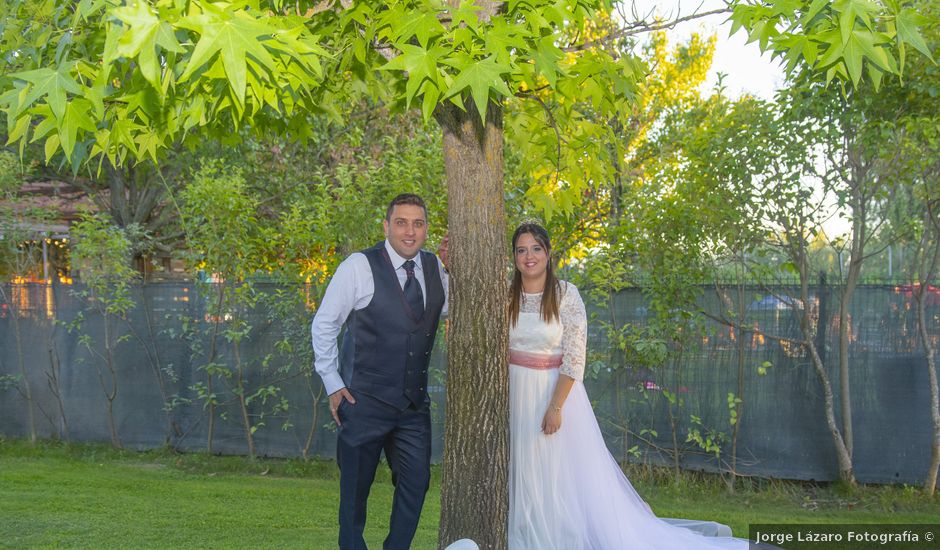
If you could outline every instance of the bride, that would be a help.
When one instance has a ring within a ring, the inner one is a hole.
[[[633,488],[606,447],[581,380],[585,364],[586,316],[583,302],[575,285],[554,278],[547,230],[535,223],[524,223],[516,229],[512,241],[515,267],[510,296],[510,491],[509,550],[722,549],[747,549],[746,540],[730,538],[729,528],[713,522],[658,519]]]

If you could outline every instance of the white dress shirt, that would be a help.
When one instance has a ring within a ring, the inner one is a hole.
[[[315,355],[315,369],[322,379],[327,393],[332,394],[346,386],[339,372],[337,338],[350,313],[368,306],[374,294],[374,281],[372,271],[368,260],[364,254],[357,252],[347,257],[338,267],[329,284],[323,299],[317,310],[311,326],[312,344]],[[400,256],[386,240],[384,245],[403,289],[408,274],[402,266],[406,259]],[[421,253],[412,259],[416,265],[414,270],[415,276],[421,288],[425,303],[427,294],[421,258]],[[435,257],[437,261],[444,293],[444,303],[441,315],[446,315],[448,310],[448,275],[444,270],[443,264]]]

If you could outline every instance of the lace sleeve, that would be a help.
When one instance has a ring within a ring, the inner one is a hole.
[[[563,355],[562,363],[559,372],[576,380],[582,381],[585,367],[587,328],[587,323],[585,307],[577,288],[572,283],[562,282],[563,294],[560,306],[560,314],[563,331],[562,339]]]

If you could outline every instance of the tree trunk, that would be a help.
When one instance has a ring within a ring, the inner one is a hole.
[[[30,434],[30,441],[35,444],[37,441],[37,432],[34,408],[34,404],[31,387],[25,365],[23,348],[22,347],[22,338],[19,321],[19,317],[20,313],[16,307],[10,307],[10,312],[12,324],[14,328],[15,345],[16,345],[19,370],[21,375],[24,394],[27,404]],[[23,292],[29,291],[24,284],[21,290]]]
[[[157,339],[152,315],[155,310],[153,306],[153,301],[148,298],[149,294],[146,285],[142,288],[141,298],[144,303],[144,317],[147,322],[148,342],[144,342],[136,333],[132,324],[128,323],[128,327],[137,338],[146,354],[161,397],[166,424],[165,445],[172,445],[174,434],[174,426],[172,409],[169,405],[170,401],[166,386],[166,381],[161,366],[160,349],[155,343]]]
[[[47,348],[50,362],[50,370],[46,372],[47,384],[56,401],[60,417],[59,434],[59,438],[67,442],[70,440],[68,423],[61,391],[60,380],[61,363],[57,354],[53,337],[51,337]]]
[[[831,383],[812,340],[806,339],[805,346],[811,357],[811,362],[817,374],[823,389],[825,414],[827,427],[832,437],[836,453],[840,480],[853,487],[857,485],[855,477],[851,454],[846,445],[836,421],[834,399]]]
[[[248,455],[250,460],[255,460],[255,445],[253,435],[254,430],[252,426],[248,409],[246,394],[247,389],[245,384],[244,375],[244,368],[241,361],[240,348],[239,340],[234,340],[233,345],[234,354],[236,365],[236,387],[238,398],[240,414],[246,439]]]
[[[213,374],[215,370],[213,365],[217,354],[217,345],[222,317],[222,311],[224,296],[224,282],[215,283],[218,289],[218,293],[216,306],[214,314],[214,323],[212,335],[210,341],[210,351],[206,371],[207,407],[208,414],[207,431],[207,454],[213,454],[213,448],[215,421],[215,400],[213,386]]]
[[[317,384],[318,388],[315,393],[311,388],[311,376],[305,376],[312,397],[311,416],[311,423],[305,443],[302,449],[302,457],[306,462],[310,457],[310,450],[315,440],[315,436],[317,432],[318,424],[319,405],[324,393],[324,388],[322,384]]]
[[[930,388],[930,408],[933,430],[931,445],[931,458],[925,478],[923,488],[925,493],[931,496],[935,493],[940,465],[940,395],[936,367],[936,345],[929,339],[925,307],[926,296],[940,260],[940,229],[932,208],[928,206],[925,216],[925,225],[920,241],[920,246],[922,259],[918,270],[919,280],[913,295],[916,301],[916,321],[921,344],[924,350]],[[931,243],[930,252],[927,244]]]
[[[110,384],[110,389],[105,388],[103,381],[102,383],[105,393],[107,404],[107,413],[112,446],[117,449],[123,449],[119,436],[114,413],[114,403],[118,392],[116,366],[113,351],[114,345],[111,340],[111,323],[109,314],[105,311],[104,316],[104,342],[106,354],[106,366],[109,374]]]
[[[744,400],[746,368],[745,357],[746,352],[744,339],[746,333],[738,326],[731,329],[735,331],[736,341],[736,354],[738,370],[737,375],[737,397],[741,399],[741,403],[736,408],[736,420],[732,431],[731,472],[730,489],[734,489],[737,476],[737,448],[745,404]],[[745,303],[743,268],[737,287],[738,320],[743,324],[747,313],[747,307]]]
[[[847,447],[835,415],[835,402],[832,384],[826,370],[824,362],[815,343],[815,339],[828,321],[821,314],[817,320],[817,326],[815,332],[810,314],[808,262],[802,249],[793,255],[800,267],[800,298],[802,305],[802,310],[800,314],[800,329],[804,340],[803,345],[810,357],[810,361],[816,373],[822,387],[824,400],[824,410],[827,428],[832,438],[836,454],[840,480],[852,487],[856,486],[857,482],[854,476],[854,469],[852,455]]]
[[[851,247],[849,265],[840,301],[839,318],[839,360],[840,394],[843,439],[849,456],[853,454],[854,443],[849,360],[849,341],[851,334],[851,321],[849,308],[859,279],[864,256],[864,241],[866,232],[865,221],[865,210],[857,205],[854,209],[855,215],[853,221],[853,239]]]
[[[851,319],[849,313],[849,302],[854,292],[857,280],[852,274],[851,266],[849,272],[841,298],[839,312],[839,373],[842,428],[846,448],[849,454],[853,454],[853,433],[849,359],[849,344]]]
[[[936,370],[936,350],[929,338],[926,327],[925,304],[925,298],[926,285],[922,284],[919,291],[915,293],[916,299],[917,322],[920,339],[925,352],[926,362],[930,387],[931,404],[931,415],[933,426],[933,434],[931,448],[931,458],[924,484],[924,490],[927,494],[932,496],[935,492],[940,464],[940,391],[938,391],[938,382]]]
[[[504,201],[502,109],[497,105],[490,103],[484,126],[472,101],[467,101],[466,112],[449,103],[440,105],[434,115],[443,130],[443,145],[448,194],[449,256],[450,282],[449,327],[447,331],[448,366],[445,433],[439,543],[442,547],[461,538],[471,538],[483,549],[505,549],[507,545],[508,491],[508,333],[507,313],[508,293],[508,246]]]

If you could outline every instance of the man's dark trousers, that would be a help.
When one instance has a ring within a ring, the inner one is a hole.
[[[341,423],[337,443],[337,458],[341,474],[340,513],[340,548],[344,550],[366,550],[363,537],[366,515],[367,500],[381,454],[384,449],[392,473],[392,479],[395,487],[389,533],[382,546],[387,550],[408,550],[414,536],[430,480],[431,427],[429,402],[419,407],[409,406],[402,410],[364,394],[354,392],[355,404],[344,401],[339,408]]]

